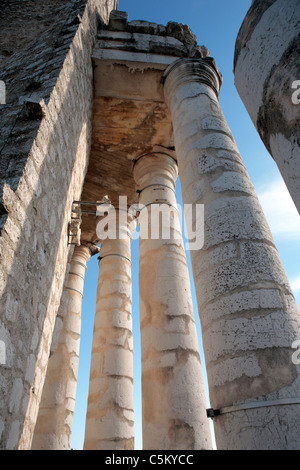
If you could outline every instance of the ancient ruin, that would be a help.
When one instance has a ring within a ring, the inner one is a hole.
[[[300,338],[299,311],[259,201],[218,102],[223,77],[205,45],[200,47],[188,26],[171,22],[164,26],[140,20],[129,21],[127,12],[118,11],[117,0],[78,0],[71,2],[48,0],[39,16],[40,35],[22,37],[22,45],[14,55],[2,44],[7,90],[7,102],[0,107],[1,199],[0,227],[1,277],[0,354],[0,449],[25,449],[66,450],[70,448],[78,368],[83,288],[87,263],[92,256],[99,256],[99,274],[84,449],[134,450],[133,362],[131,276],[131,238],[137,223],[140,227],[139,291],[142,361],[143,449],[212,450],[209,417],[213,418],[217,449],[300,449],[300,367],[292,362],[292,343]],[[202,329],[211,406],[207,409],[186,257],[176,203],[175,182],[180,177],[184,205],[191,208],[204,208],[203,234],[198,232],[195,217],[188,224],[193,274]],[[159,226],[158,235],[153,237],[151,219],[157,208],[167,212],[170,227]],[[240,52],[249,21],[242,29],[237,43],[236,80],[241,72]],[[2,21],[3,38],[16,34],[11,26]],[[29,0],[31,11],[39,10],[38,0]],[[258,1],[254,1],[250,13],[257,12]],[[16,22],[26,20],[26,8]],[[113,226],[114,230],[107,237],[104,229]],[[163,236],[165,227],[171,229],[169,236]],[[47,21],[50,10],[55,23]],[[3,8],[10,11],[10,1]]]

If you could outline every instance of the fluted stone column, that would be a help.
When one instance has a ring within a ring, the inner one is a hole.
[[[45,382],[32,444],[32,450],[70,450],[71,435],[76,393],[81,324],[81,312],[85,273],[87,268],[87,263],[92,255],[96,253],[95,248],[83,245],[76,246],[71,260],[68,278],[65,286],[66,300],[66,310],[62,319],[57,319],[62,325],[56,349],[50,357],[48,364],[47,373]]]
[[[191,256],[205,351],[211,404],[214,409],[222,411],[214,421],[218,449],[298,449],[300,444],[300,394],[299,367],[292,360],[292,343],[300,337],[300,321],[299,312],[267,223],[233,137],[226,123],[218,102],[221,80],[213,59],[180,59],[169,67],[165,74],[165,97],[171,112],[184,204],[204,204],[204,245],[202,249],[191,250]]]
[[[134,420],[133,397],[133,349],[132,326],[131,257],[131,235],[129,227],[118,223],[120,211],[116,210],[116,239],[105,238],[101,244],[99,262],[99,273],[95,321],[94,328],[91,365],[87,415],[86,424],[84,450],[134,450]],[[109,223],[114,223],[114,213],[106,218]]]
[[[299,37],[300,33],[300,5],[299,0],[254,0],[241,27],[236,41],[234,67],[235,83],[238,92],[263,142],[275,161],[300,214],[300,65],[299,61],[300,49]]]
[[[206,415],[206,402],[192,302],[188,269],[180,228],[179,217],[176,207],[175,183],[178,173],[177,164],[171,151],[163,151],[145,155],[137,160],[134,167],[134,176],[140,195],[141,212],[139,218],[140,229],[139,266],[140,321],[141,335],[143,427],[143,448],[168,450],[179,449],[211,449],[211,439],[209,425]],[[163,223],[158,231],[153,218],[158,215],[159,203],[163,209],[163,217],[172,209],[171,230],[169,235],[164,231],[168,229],[168,223]]]

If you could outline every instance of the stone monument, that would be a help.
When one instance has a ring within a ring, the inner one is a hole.
[[[144,234],[153,229],[151,221],[158,209],[158,220],[167,212],[171,234],[163,237],[165,227],[158,228],[158,235],[140,237],[139,281],[142,363],[143,449],[208,450],[212,448],[209,420],[212,416],[218,449],[299,449],[300,436],[299,367],[292,362],[292,343],[300,337],[299,312],[262,209],[218,101],[223,79],[206,46],[200,46],[188,26],[171,22],[161,25],[139,20],[129,22],[127,13],[118,11],[116,0],[44,1],[42,12],[38,0],[33,1],[15,16],[14,25],[1,18],[1,59],[4,65],[0,78],[6,82],[6,103],[0,107],[1,132],[1,184],[0,241],[1,265],[0,364],[0,444],[2,449],[69,449],[76,391],[83,289],[87,261],[94,255],[99,255],[99,275],[84,449],[134,450],[133,367],[131,269],[131,238],[136,222]],[[204,209],[201,244],[193,244],[198,220],[190,219],[191,258],[205,352],[211,408],[207,409],[191,296],[190,282],[175,192],[176,177],[180,178],[184,206]],[[13,14],[12,3],[4,3],[5,14]],[[115,224],[113,237],[101,229]],[[30,20],[31,28],[19,28]]]

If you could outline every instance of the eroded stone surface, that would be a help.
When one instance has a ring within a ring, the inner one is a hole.
[[[54,337],[52,343],[52,352],[48,364],[46,377],[31,449],[36,450],[69,450],[71,442],[72,424],[75,404],[81,328],[81,309],[85,274],[87,265],[92,253],[88,246],[75,247],[71,261],[69,273],[65,288],[66,298],[62,306],[66,310],[58,312],[63,316],[56,317],[56,325],[60,325],[57,345],[53,345]]]
[[[298,398],[299,367],[291,361],[292,350],[291,345],[299,335],[300,330],[298,309],[294,299],[290,305],[284,299],[284,293],[292,293],[268,227],[251,183],[239,156],[238,150],[219,107],[216,95],[209,90],[204,90],[203,80],[192,72],[201,64],[201,60],[193,68],[189,62],[182,59],[175,67],[170,66],[166,73],[165,92],[174,125],[174,139],[177,155],[184,203],[204,204],[204,244],[202,249],[191,251],[191,256],[200,317],[203,328],[203,337],[211,404],[216,409],[240,403],[293,397]],[[293,427],[279,429],[275,424],[281,415],[280,407],[274,407],[270,412],[274,416],[278,408],[277,418],[266,426],[266,417],[269,413],[267,404],[260,416],[257,411],[247,410],[225,414],[214,420],[218,449],[290,448],[294,450],[296,440],[292,435],[295,430],[293,418]],[[292,405],[286,409],[290,416],[299,414],[299,405]],[[243,431],[247,420],[247,431]]]
[[[139,200],[151,203],[159,199],[175,206],[174,183],[177,173],[172,154],[175,138],[184,202],[205,205],[203,249],[191,252],[204,339],[212,406],[217,407],[261,399],[270,400],[299,396],[299,366],[291,363],[291,343],[299,337],[299,313],[271,235],[234,140],[222,114],[217,99],[222,79],[205,46],[200,46],[187,26],[171,22],[164,26],[139,20],[128,22],[127,13],[114,11],[108,26],[108,14],[116,1],[47,2],[43,5],[43,10],[23,36],[18,25],[26,20],[28,10],[22,9],[14,22],[1,25],[5,33],[0,54],[8,83],[8,102],[1,110],[1,171],[3,176],[0,249],[2,266],[0,280],[3,307],[0,326],[0,446],[6,449],[29,449],[36,424],[36,447],[63,448],[69,447],[76,386],[80,325],[79,315],[83,282],[80,268],[70,264],[73,251],[68,245],[67,233],[74,200],[97,202],[108,196],[115,207],[120,194],[127,196],[129,205]],[[166,239],[140,240],[140,287],[145,448],[194,449],[211,447],[185,254],[176,213],[171,225],[174,233]],[[134,444],[130,241],[102,240],[86,435],[86,449],[133,449]],[[253,1],[251,12],[257,12],[243,28],[236,71],[240,62],[259,91],[249,102],[259,113],[258,126],[269,147],[283,156],[291,151],[292,158],[281,170],[297,189],[298,152],[283,123],[297,120],[296,108],[288,107],[287,79],[297,71],[297,45],[291,41],[286,51],[283,42],[292,37],[297,15],[285,24],[294,2]],[[266,408],[229,413],[215,420],[218,449],[298,448],[299,414],[296,406]],[[95,206],[86,206],[93,214],[82,214],[81,242],[101,242],[96,232]],[[185,57],[195,80],[190,81],[183,72],[178,87],[175,61]],[[57,313],[67,306],[62,287],[70,266],[68,314],[63,320]],[[265,64],[255,67],[256,51],[249,53],[251,67],[247,61],[247,46],[256,46]],[[267,22],[278,17],[283,27],[278,36],[278,27]],[[46,16],[55,9],[57,22],[49,24]],[[15,39],[13,27],[18,26],[18,37],[12,49],[7,40]],[[280,39],[277,49],[261,39]],[[168,187],[143,187],[148,180]],[[33,12],[41,7],[33,0],[28,0]],[[276,14],[275,6],[287,7],[283,15]],[[277,70],[269,70],[274,59],[280,59]],[[141,186],[137,194],[132,169]],[[280,110],[275,102],[277,94],[282,103]],[[103,21],[97,32],[98,13]],[[145,209],[140,216],[141,223],[148,213]],[[2,6],[7,14],[11,1]],[[172,73],[163,74],[171,64]],[[147,154],[139,162],[135,158]],[[144,165],[144,175],[138,173]]]
[[[94,328],[89,393],[84,446],[85,450],[130,450],[134,449],[134,420],[133,397],[133,350],[131,309],[132,305],[130,248],[131,236],[126,225],[127,238],[121,239],[113,239],[107,238],[102,240],[99,261],[99,274],[95,321]],[[117,228],[122,227],[118,222]]]
[[[211,449],[211,442],[209,428],[205,412],[206,405],[202,373],[198,349],[199,349],[194,318],[188,271],[180,227],[177,210],[175,208],[172,234],[163,238],[163,225],[156,240],[140,237],[140,258],[139,277],[142,366],[143,426],[143,445],[145,449]],[[177,165],[172,154],[162,147],[161,153],[157,152],[145,155],[136,161],[134,168],[134,175],[140,194],[139,202],[145,206],[140,215],[140,228],[144,223],[144,218],[150,217],[157,200],[170,204],[169,209],[176,206],[175,189],[175,181],[177,177]]]
[[[87,166],[91,133],[91,114],[93,90],[91,57],[92,49],[97,34],[98,14],[107,22],[110,10],[115,6],[115,1],[101,2],[82,0],[75,2],[44,1],[42,13],[40,2],[32,0],[17,9],[15,3],[5,2],[5,14],[1,15],[1,59],[5,48],[8,52],[1,66],[1,79],[7,83],[7,104],[1,107],[1,141],[0,145],[1,161],[1,236],[0,240],[1,262],[1,320],[0,331],[5,331],[7,366],[1,366],[1,383],[4,387],[0,402],[1,414],[1,430],[0,445],[2,449],[30,449],[48,363],[55,321],[68,268],[69,255],[73,249],[68,246],[67,231],[73,201],[80,199],[82,186]],[[30,115],[24,120],[22,111],[26,102],[42,103],[43,114],[34,118]],[[9,412],[12,391],[15,400]],[[7,22],[7,15],[15,18],[13,22]],[[54,22],[48,20],[53,14],[57,18]],[[20,397],[20,406],[16,405]]]
[[[297,102],[293,102],[294,85],[299,79],[299,20],[300,7],[298,0],[290,0],[266,1],[256,0],[252,5],[244,20],[237,39],[235,53],[235,84],[241,98],[267,149],[275,160],[298,210],[300,212],[300,169],[299,165],[300,129],[300,108]]]

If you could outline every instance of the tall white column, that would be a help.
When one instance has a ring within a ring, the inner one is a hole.
[[[172,64],[165,73],[165,97],[171,113],[184,204],[204,204],[204,245],[202,249],[192,250],[191,255],[206,359],[211,405],[222,412],[214,421],[218,449],[297,449],[300,444],[300,393],[299,366],[293,362],[293,343],[300,338],[300,318],[298,309],[267,223],[233,137],[222,113],[218,101],[221,79],[214,62],[211,58],[201,59],[181,59]]]
[[[71,260],[69,274],[65,287],[66,297],[66,312],[61,320],[62,325],[56,349],[49,359],[46,378],[45,382],[32,444],[32,450],[70,450],[71,436],[76,393],[81,324],[81,312],[85,273],[87,268],[87,263],[92,255],[96,252],[91,246],[76,246]]]
[[[188,270],[180,227],[179,215],[176,208],[175,183],[178,173],[177,164],[171,151],[165,150],[140,157],[134,165],[134,176],[140,195],[141,212],[139,217],[140,231],[139,276],[140,314],[142,368],[143,439],[143,448],[172,450],[177,449],[211,449],[211,439],[209,425],[206,415],[206,403],[196,328],[194,318]],[[168,225],[164,220],[160,227],[155,222],[159,208],[162,209],[162,217],[166,217],[172,210],[170,235],[167,233]]]
[[[300,47],[299,43],[300,27],[299,19],[300,15],[300,5],[299,0],[279,0],[273,1],[255,0],[248,12],[240,29],[236,42],[234,64],[235,86],[264,144],[276,163],[300,215],[300,72],[299,61]]]
[[[129,227],[118,223],[120,211],[116,210],[116,220],[113,214],[106,217],[108,224],[116,224],[116,238],[105,238],[101,244],[99,262],[99,273],[96,310],[93,339],[89,390],[84,449],[89,450],[134,450],[134,420],[133,397],[133,349],[132,326],[131,259],[131,235]]]

